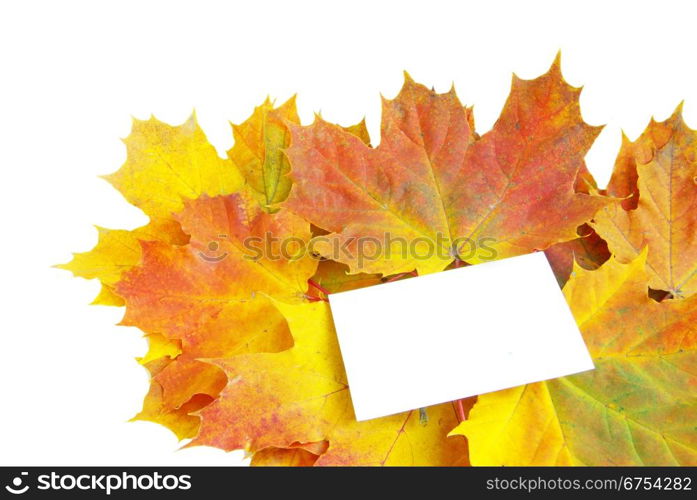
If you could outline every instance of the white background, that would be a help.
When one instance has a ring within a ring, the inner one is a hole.
[[[478,132],[489,130],[500,111],[509,88],[511,71],[529,79],[546,71],[558,49],[563,49],[563,73],[573,85],[585,85],[581,101],[584,118],[593,125],[608,124],[586,159],[601,184],[607,181],[623,128],[634,139],[653,115],[663,120],[683,98],[687,123],[697,128],[696,10],[687,2],[439,2],[434,0],[387,2],[225,2],[116,2],[3,2],[0,11],[0,144],[2,241],[1,252],[0,381],[0,464],[239,464],[243,454],[201,448],[178,451],[177,439],[167,430],[150,423],[126,423],[139,409],[147,384],[146,372],[132,359],[143,354],[147,345],[136,330],[117,326],[122,310],[87,305],[98,292],[98,283],[76,279],[49,266],[69,260],[72,252],[88,250],[97,240],[92,224],[132,229],[147,219],[96,175],[114,172],[126,158],[121,138],[129,134],[131,115],[144,119],[151,113],[168,122],[181,123],[195,107],[201,124],[222,156],[232,143],[228,120],[241,122],[268,93],[282,101],[297,92],[301,117],[307,124],[316,110],[332,121],[350,125],[366,115],[374,143],[378,143],[380,93],[393,98],[402,84],[402,70],[407,69],[415,79],[445,92],[453,81],[463,104],[474,104]]]

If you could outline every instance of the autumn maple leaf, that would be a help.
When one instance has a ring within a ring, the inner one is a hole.
[[[185,215],[187,203],[194,203],[209,215],[215,203],[202,197],[237,193],[238,209],[246,210],[240,220],[248,216],[255,220],[260,231],[264,221],[271,221],[250,198],[262,199],[262,194],[253,190],[252,170],[256,165],[250,155],[262,160],[258,169],[273,167],[286,144],[279,120],[291,120],[296,116],[293,99],[276,110],[267,99],[247,121],[234,127],[240,140],[244,135],[245,150],[240,146],[231,150],[227,159],[220,158],[193,116],[181,126],[171,126],[153,118],[144,121],[134,119],[131,133],[124,141],[127,151],[127,160],[120,170],[107,178],[127,199],[150,216],[151,222],[144,227],[129,231],[99,228],[99,241],[91,251],[74,255],[72,262],[57,267],[70,270],[77,276],[100,279],[102,289],[94,304],[125,305],[123,293],[128,292],[131,305],[123,323],[142,327],[149,344],[149,352],[139,360],[152,373],[151,388],[144,401],[143,409],[135,418],[158,422],[170,428],[181,438],[194,437],[200,417],[189,414],[209,404],[227,382],[224,374],[215,366],[197,361],[196,357],[228,355],[236,352],[271,351],[283,349],[293,345],[285,321],[265,297],[258,297],[241,306],[242,297],[251,298],[255,289],[239,288],[237,305],[232,303],[221,313],[214,307],[201,306],[197,314],[181,300],[177,314],[170,315],[173,309],[161,309],[152,294],[157,292],[157,279],[166,280],[176,274],[166,267],[166,258],[171,257],[170,263],[183,266],[179,274],[184,280],[187,263],[193,264],[190,277],[202,266],[208,271],[196,277],[210,276],[214,261],[186,261],[187,257],[224,255],[225,247],[220,253],[210,250],[215,245],[225,246],[220,237],[223,232],[235,230],[227,220],[219,227],[211,227],[191,218],[185,220],[200,228],[192,245],[188,245],[191,236],[183,231],[175,212]],[[277,222],[288,223],[290,232],[297,227],[297,217],[281,214]],[[300,277],[295,293],[300,294],[316,264],[310,263],[306,277]],[[123,277],[139,265],[141,281]],[[140,294],[133,287],[150,277],[149,287]],[[195,283],[188,290],[195,294],[196,285],[203,294],[206,282]],[[276,273],[291,280],[298,276],[276,268]],[[309,224],[299,220],[309,239]],[[171,327],[182,317],[188,319],[177,328]],[[230,236],[245,237],[238,232]]]
[[[189,239],[188,235],[183,233],[180,226],[176,221],[161,218],[155,218],[148,225],[132,230],[117,230],[98,227],[98,242],[91,251],[74,254],[73,259],[68,263],[55,266],[70,271],[76,276],[88,279],[98,279],[102,286],[100,293],[92,304],[120,306],[124,305],[123,299],[116,294],[114,289],[124,272],[140,263],[142,255],[140,241],[158,241],[171,245],[185,245]]]
[[[204,364],[187,366],[182,369],[182,365],[173,364],[175,360],[167,354],[143,364],[151,375],[150,387],[144,399],[142,410],[131,419],[135,421],[147,421],[159,424],[169,429],[180,439],[192,438],[197,434],[201,419],[196,415],[197,411],[210,404],[226,384],[227,379],[222,371],[216,369],[211,365],[207,365],[208,373],[204,371]],[[180,405],[174,402],[184,400],[191,393],[190,387],[195,387],[198,392]],[[197,376],[200,383],[188,385],[189,375]],[[203,380],[202,374],[206,375],[207,380]],[[169,374],[163,371],[169,367]],[[192,368],[191,372],[185,368]]]
[[[624,140],[608,189],[612,194],[626,198],[622,206],[614,205],[606,207],[595,215],[592,225],[598,234],[606,240],[612,253],[625,262],[634,259],[646,246],[649,250],[647,263],[651,288],[668,292],[677,298],[689,297],[697,291],[697,131],[689,129],[683,120],[680,106],[669,119],[661,123],[652,121],[642,136],[634,143]]]
[[[251,196],[240,193],[218,198],[202,198],[189,202],[178,217],[191,239],[189,245],[177,247],[144,241],[141,265],[124,274],[116,290],[128,306],[122,324],[137,326],[147,333],[157,333],[181,340],[185,352],[200,357],[221,357],[237,352],[242,346],[270,347],[278,344],[278,350],[289,346],[284,321],[271,305],[266,295],[289,301],[303,301],[307,290],[307,281],[314,273],[318,262],[310,258],[294,261],[288,258],[273,259],[269,255],[253,261],[243,243],[247,238],[264,237],[269,231],[280,239],[294,237],[307,242],[311,237],[309,224],[286,211],[270,214],[264,211]],[[215,251],[211,250],[210,242],[216,243]]]
[[[275,303],[287,320],[294,339],[294,346],[285,352],[244,354],[214,361],[228,375],[229,383],[217,400],[201,411],[202,423],[199,433],[190,445],[208,445],[230,450],[242,448],[252,453],[272,447],[289,448],[296,443],[328,441],[328,448],[317,458],[316,465],[456,465],[466,462],[466,449],[464,441],[446,437],[447,432],[458,423],[452,405],[446,404],[363,422],[355,421],[346,378],[328,305],[324,302],[289,304]]]
[[[205,194],[211,196],[228,194],[238,191],[244,183],[244,179],[231,160],[221,158],[207,139],[193,114],[183,125],[171,126],[152,117],[145,121],[133,119],[132,131],[124,141],[127,148],[127,160],[118,171],[105,177],[131,203],[151,217],[168,217],[182,209],[185,200],[197,198]]]
[[[153,117],[147,120],[133,119],[131,132],[125,140],[127,160],[118,171],[105,177],[129,202],[143,210],[151,219],[150,224],[134,230],[118,230],[99,228],[99,241],[92,251],[76,254],[71,262],[57,267],[72,271],[76,276],[101,280],[102,290],[94,304],[107,305],[123,305],[123,300],[114,293],[114,285],[120,280],[121,274],[139,263],[141,258],[140,241],[158,241],[175,245],[182,245],[188,242],[188,235],[182,232],[173,214],[182,210],[185,202],[206,195],[212,196],[229,194],[240,191],[244,185],[258,187],[254,169],[258,169],[257,176],[279,164],[282,148],[287,145],[287,130],[281,121],[298,121],[293,98],[276,109],[268,98],[246,121],[233,127],[237,140],[227,159],[220,158],[215,149],[207,140],[194,115],[181,125],[173,126],[162,122]]]
[[[555,243],[576,238],[576,229],[608,202],[607,198],[574,191],[574,187],[583,165],[583,158],[600,129],[583,123],[578,102],[579,90],[563,82],[558,59],[547,74],[529,82],[514,77],[511,94],[494,128],[479,139],[471,127],[471,114],[461,105],[453,90],[439,95],[407,77],[403,88],[395,100],[383,100],[382,140],[378,148],[370,148],[345,131],[318,118],[310,127],[291,126],[291,146],[285,151],[290,161],[293,186],[283,206],[331,233],[315,248],[323,254],[349,266],[351,272],[393,274],[416,269],[420,274],[443,270],[457,257],[472,264],[488,258],[470,250],[472,243],[491,246],[499,258],[546,248]],[[392,250],[383,258],[361,260],[358,240],[373,238]],[[386,234],[422,249],[404,254],[388,244]],[[418,258],[429,246],[438,250],[426,258]],[[334,247],[349,249],[351,255],[331,253]],[[468,255],[462,255],[463,239],[467,241]]]
[[[291,187],[291,181],[288,175],[290,167],[283,150],[289,145],[290,135],[287,124],[300,124],[294,96],[277,108],[273,108],[273,102],[268,99],[254,110],[253,114],[243,124],[233,125],[234,146],[228,151],[228,157],[241,172],[250,188],[259,194],[261,203],[266,206],[272,206],[286,199]],[[365,122],[361,121],[357,124],[343,129],[368,144],[369,140]]]
[[[309,224],[284,210],[272,215],[263,210],[251,194],[241,192],[226,196],[188,201],[177,218],[186,232],[191,235],[188,245],[178,247],[154,242],[142,242],[142,257],[140,265],[125,273],[116,288],[117,294],[125,300],[126,312],[121,324],[137,327],[149,334],[160,335],[180,342],[182,352],[154,375],[152,380],[162,388],[162,410],[176,410],[198,394],[216,397],[227,381],[224,374],[215,366],[197,359],[226,356],[244,352],[274,352],[289,348],[293,343],[285,320],[271,303],[267,295],[290,301],[304,301],[308,280],[315,272],[317,262],[310,258],[299,261],[265,258],[253,260],[244,246],[245,239],[254,237],[263,238],[269,231],[279,238],[297,238],[308,242],[311,237]]]
[[[697,465],[697,435],[694,431],[694,423],[697,419],[697,397],[694,390],[697,377],[691,369],[697,361],[697,334],[693,326],[697,320],[697,296],[684,301],[668,300],[658,303],[648,296],[648,276],[645,269],[646,252],[628,264],[621,264],[614,257],[594,272],[577,267],[563,290],[594,361],[596,370],[479,396],[467,420],[454,429],[454,434],[463,434],[468,438],[471,463],[478,465]]]
[[[290,182],[287,176],[289,169],[288,161],[282,151],[288,144],[290,138],[286,123],[300,123],[294,97],[274,110],[273,103],[268,99],[255,109],[252,115],[242,124],[233,125],[234,146],[228,151],[228,156],[241,172],[250,187],[259,194],[262,204],[271,205],[286,198],[290,187]]]

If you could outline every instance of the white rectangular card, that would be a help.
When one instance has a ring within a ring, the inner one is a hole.
[[[543,252],[530,254],[331,295],[330,302],[357,420],[365,420],[485,393],[589,370],[595,367]]]

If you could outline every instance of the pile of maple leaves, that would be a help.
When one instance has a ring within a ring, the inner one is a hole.
[[[547,74],[530,81],[514,78],[510,95],[494,128],[480,137],[475,131],[472,109],[463,107],[453,91],[440,95],[407,78],[395,100],[383,100],[381,144],[371,148],[364,123],[344,128],[318,118],[309,126],[300,126],[293,98],[276,109],[267,99],[243,124],[233,126],[234,145],[223,160],[209,143],[194,117],[177,127],[156,120],[136,121],[126,142],[127,162],[107,179],[133,204],[149,215],[150,223],[134,230],[100,229],[97,246],[62,266],[80,277],[100,280],[102,288],[94,303],[127,307],[122,324],[140,328],[148,338],[149,350],[140,361],[152,377],[139,419],[160,423],[193,444],[247,450],[254,465],[413,465],[697,464],[697,132],[684,125],[679,108],[666,122],[653,122],[634,143],[624,138],[609,186],[601,191],[584,165],[584,157],[601,129],[584,124],[579,107],[579,90],[563,81],[558,59]],[[250,261],[241,247],[246,238],[269,234],[308,243],[319,234],[342,245],[356,236],[381,236],[387,231],[408,241],[441,233],[453,239],[489,237],[501,258],[544,249],[596,364],[593,371],[488,394],[419,411],[356,423],[328,304],[330,293],[476,262],[435,256],[424,260],[401,255],[361,262],[346,254],[334,260],[281,258]]]

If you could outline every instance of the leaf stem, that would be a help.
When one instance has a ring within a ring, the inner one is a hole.
[[[415,269],[414,271],[400,273],[389,278],[384,281],[387,282],[392,282],[400,279],[404,277],[409,276],[415,277],[419,275],[418,274]]]
[[[455,405],[457,416],[459,422],[466,420],[465,412],[464,409],[463,404],[461,399],[455,401]]]
[[[308,284],[323,293],[328,296],[330,293],[328,290],[320,285],[312,279],[308,279]]]

